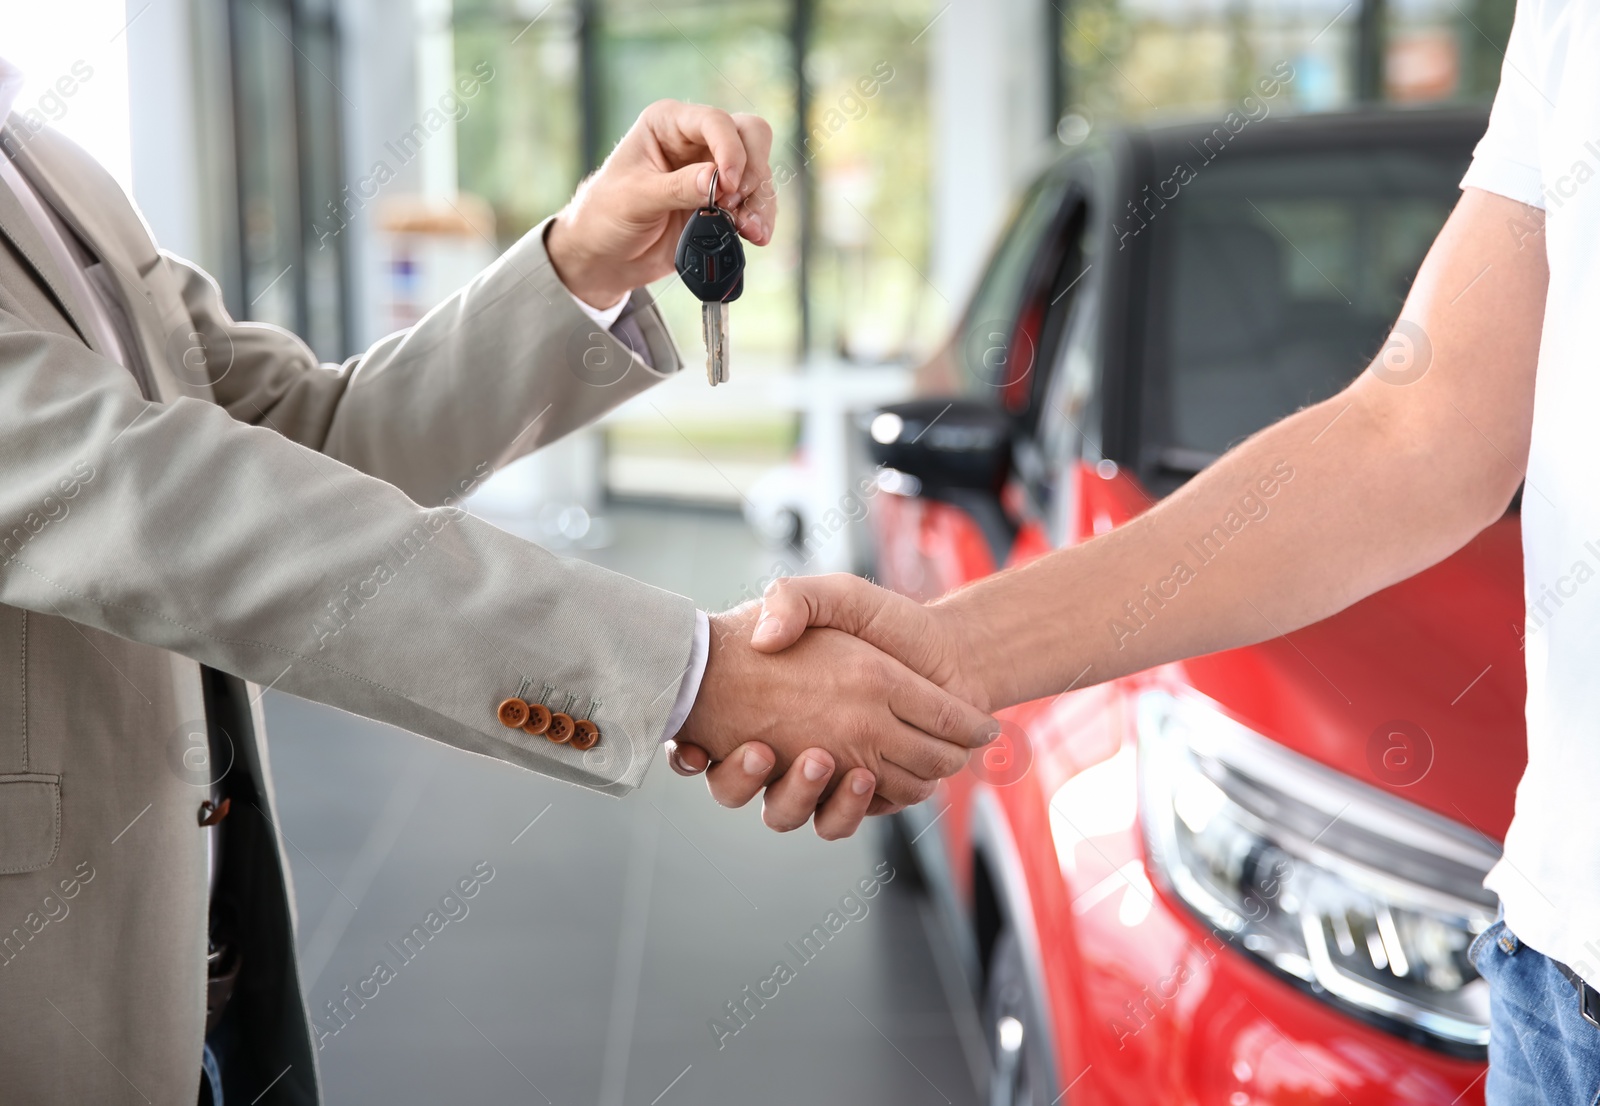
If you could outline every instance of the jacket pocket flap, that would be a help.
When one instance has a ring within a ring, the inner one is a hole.
[[[0,774],[0,874],[13,874],[38,870],[49,866],[55,860],[60,840],[60,777],[56,775],[22,773],[18,774]]]

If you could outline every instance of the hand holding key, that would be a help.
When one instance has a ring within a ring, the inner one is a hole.
[[[675,267],[685,286],[703,305],[703,336],[707,354],[708,382],[713,386],[726,381],[730,342],[729,316],[726,306],[742,294],[745,260],[742,245],[730,214],[715,204],[719,171],[713,170],[705,204],[691,215],[680,237],[675,258]]]
[[[756,115],[727,113],[707,106],[661,101],[648,106],[597,172],[587,179],[549,228],[545,244],[558,277],[577,297],[600,309],[616,304],[631,290],[671,274],[681,232],[699,205],[705,201],[714,171],[718,177],[714,199],[742,237],[758,246],[770,242],[777,213],[777,197],[768,160],[772,137],[771,127]]]

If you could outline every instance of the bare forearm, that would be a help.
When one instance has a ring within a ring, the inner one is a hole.
[[[1119,529],[1020,569],[976,584],[945,601],[974,627],[972,659],[997,706],[1121,676],[1176,659],[1253,643],[1313,622],[1446,556],[1490,521],[1487,512],[1462,495],[1458,474],[1435,468],[1427,457],[1396,457],[1379,420],[1357,397],[1344,394],[1296,414],[1237,448],[1174,495]]]
[[[1436,243],[1407,302],[1405,317],[1428,336],[1421,374],[1366,373],[1342,394],[1293,415],[1242,444],[1161,504],[1117,530],[960,591],[944,602],[963,626],[965,658],[997,706],[1109,679],[1173,660],[1256,642],[1312,623],[1447,556],[1499,515],[1517,486],[1526,457],[1545,276],[1542,241],[1520,242],[1503,231],[1507,215],[1531,211],[1499,197],[1469,192]]]

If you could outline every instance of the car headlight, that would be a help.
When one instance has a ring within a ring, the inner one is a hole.
[[[1140,806],[1153,870],[1173,892],[1232,942],[1329,1000],[1375,1019],[1393,1031],[1447,1050],[1480,1056],[1488,1041],[1488,991],[1467,960],[1468,944],[1494,919],[1496,900],[1480,883],[1500,853],[1494,842],[1445,819],[1302,757],[1235,722],[1199,698],[1150,690],[1138,699]]]

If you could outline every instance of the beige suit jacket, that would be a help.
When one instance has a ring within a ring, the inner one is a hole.
[[[77,147],[47,130],[28,140],[0,133],[20,169],[102,263],[115,294],[129,367],[105,358],[70,287],[8,189],[0,195],[0,1100],[19,1103],[193,1103],[201,1064],[208,901],[205,837],[197,815],[215,775],[235,798],[218,892],[245,958],[231,1014],[247,1027],[244,1057],[227,1072],[229,1101],[317,1102],[316,1066],[292,946],[292,907],[276,823],[258,689],[265,684],[574,783],[620,794],[642,781],[686,669],[695,619],[691,602],[584,563],[560,559],[452,506],[496,467],[593,420],[681,363],[649,295],[636,291],[613,333],[598,333],[553,274],[540,228],[410,330],[389,336],[342,365],[325,365],[287,331],[230,319],[209,277],[159,249],[115,181]],[[602,743],[585,753],[498,724],[495,705],[518,690],[598,723]],[[206,734],[226,752],[206,764]]]

